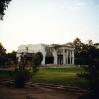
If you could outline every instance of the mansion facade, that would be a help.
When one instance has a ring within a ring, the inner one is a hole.
[[[28,45],[21,45],[18,47],[17,54],[18,62],[20,62],[22,53],[26,54],[24,53],[26,53],[30,54],[38,52],[41,52],[43,56],[43,59],[41,64],[44,65],[48,64],[63,65],[69,64],[74,65],[74,47],[70,45],[66,44],[62,45],[54,44],[49,45],[45,44],[33,44],[35,45],[31,44],[26,44]]]

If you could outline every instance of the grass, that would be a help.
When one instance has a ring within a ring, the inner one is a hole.
[[[77,77],[77,73],[79,73],[85,70],[81,69],[83,68],[75,67],[72,67],[68,68],[41,68],[38,73],[34,76],[33,75],[32,81],[35,83],[40,83],[51,84],[55,84],[69,86],[84,87],[86,87],[86,83],[84,82],[87,82],[83,79]]]
[[[51,84],[55,84],[67,86],[70,86],[83,87],[81,88],[86,87],[86,81],[83,79],[77,77],[77,73],[79,73],[85,70],[83,70],[83,69],[79,67],[75,67],[61,68],[51,68],[45,67],[47,68],[40,68],[36,75],[35,74],[32,78],[32,82],[34,83],[38,83]],[[0,78],[6,78],[4,77],[9,78],[13,78],[15,74],[13,72],[9,71],[0,71]]]

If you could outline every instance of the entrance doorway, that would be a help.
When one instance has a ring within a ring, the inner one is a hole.
[[[45,60],[45,64],[53,64],[54,62],[54,57],[50,56],[48,57],[46,57]]]
[[[45,64],[54,64],[54,58],[52,52],[47,52],[46,55],[45,60]]]

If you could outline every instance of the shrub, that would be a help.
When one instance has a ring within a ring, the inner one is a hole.
[[[41,64],[43,57],[42,53],[41,52],[37,52],[34,56],[33,61],[33,67],[32,65],[33,69],[33,74],[35,74],[38,70],[38,69]]]

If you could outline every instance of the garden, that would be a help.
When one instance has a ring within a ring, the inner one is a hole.
[[[20,88],[11,87],[7,86],[0,87],[0,93],[1,91],[0,98],[9,99],[29,99],[31,98],[27,98],[25,97],[31,96],[31,95],[36,97],[36,99],[66,99],[64,98],[68,99],[72,98],[73,99],[77,99],[77,96],[78,98],[80,94],[77,94],[77,92],[65,91],[64,90],[62,91],[58,89],[52,90],[54,89],[49,88],[45,88],[46,85],[53,85],[57,86],[56,85],[62,86],[79,87],[84,87],[85,83],[85,81],[77,76],[77,74],[84,71],[83,68],[77,67],[63,67],[52,68],[52,65],[50,69],[50,67],[40,67],[38,72],[34,75],[31,78],[30,82],[35,85],[36,84],[42,84],[45,86],[33,87],[35,86],[31,87],[26,87],[25,85],[25,87],[20,89]],[[5,80],[13,80],[15,77],[15,71],[7,70],[8,69],[0,71],[0,76],[2,82],[2,79]],[[32,70],[28,69],[30,70],[26,70],[32,73]]]
[[[58,68],[52,68],[52,65],[50,69],[50,67],[40,67],[39,71],[33,76],[32,77],[31,81],[34,83],[38,83],[49,84],[54,84],[68,86],[72,86],[84,88],[86,87],[86,80],[83,79],[77,76],[77,74],[78,74],[84,71],[84,69],[80,67],[74,66],[76,67],[66,67],[62,68],[56,67]],[[6,79],[10,78],[8,79],[14,79],[15,75],[15,72],[13,71],[9,71],[5,70],[7,71],[0,71],[0,78],[6,78],[4,79],[8,78]],[[27,70],[30,71],[31,73],[31,70]]]

